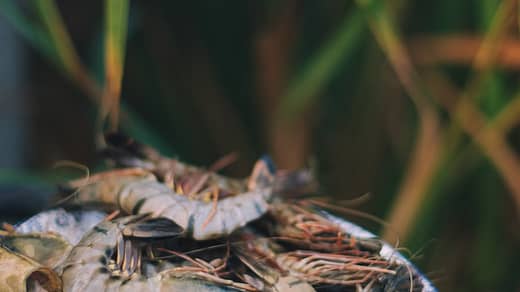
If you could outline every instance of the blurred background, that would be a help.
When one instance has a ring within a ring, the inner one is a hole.
[[[204,1],[62,1],[42,0],[26,1],[0,0],[0,218],[12,223],[37,212],[47,205],[55,183],[63,181],[64,172],[52,167],[59,160],[70,160],[89,166],[93,171],[100,166],[96,145],[101,130],[118,128],[165,153],[195,164],[208,165],[230,152],[239,153],[239,160],[223,171],[228,175],[246,176],[257,157],[268,152],[280,168],[291,169],[312,165],[318,173],[324,194],[338,201],[364,199],[350,207],[383,218],[387,226],[350,216],[350,220],[358,222],[393,243],[397,234],[403,250],[442,291],[520,291],[520,227],[520,89],[518,81],[520,66],[519,12],[516,1],[482,0],[394,1],[372,0],[344,1]]]

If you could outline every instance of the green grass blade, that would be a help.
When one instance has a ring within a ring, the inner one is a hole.
[[[119,117],[119,102],[121,90],[121,86],[125,53],[129,8],[129,1],[125,0],[106,0],[105,3],[105,91],[103,99],[103,105],[101,118],[103,119],[111,112],[111,124],[112,130],[116,130]]]
[[[129,2],[126,0],[106,0],[105,5],[105,66],[107,73],[118,74],[113,77],[122,77],[122,72],[125,54],[129,7]]]
[[[52,45],[53,55],[53,61],[59,65],[64,71],[66,76],[76,82],[90,98],[97,102],[100,95],[98,86],[90,77],[90,75],[82,63],[75,48],[56,4],[54,0],[33,0],[39,16],[46,30],[47,36],[47,41]]]
[[[0,168],[0,185],[15,184],[25,185],[32,187],[49,188],[53,187],[53,183],[46,178],[40,173],[28,172],[29,171],[20,170],[4,169]]]
[[[47,35],[41,28],[33,23],[23,14],[15,3],[15,1],[9,0],[0,0],[0,15],[5,18],[25,40],[27,40],[30,45],[40,52],[46,57],[56,62],[58,58],[50,43]]]
[[[352,56],[355,48],[361,45],[360,40],[363,34],[365,26],[363,16],[360,11],[357,9],[346,17],[337,32],[331,39],[308,63],[303,70],[290,84],[284,96],[282,97],[278,113],[278,117],[293,117],[304,111],[318,96],[318,92],[322,89],[338,70],[343,60],[347,59]]]
[[[66,72],[71,76],[75,77],[84,73],[82,66],[62,18],[54,0],[35,0],[34,2],[40,17],[46,29],[51,42],[54,47],[55,53],[57,55],[61,65]]]

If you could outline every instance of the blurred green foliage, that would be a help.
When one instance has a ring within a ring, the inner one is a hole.
[[[60,94],[83,95],[92,101],[85,116],[87,131],[75,133],[87,150],[79,151],[76,144],[71,144],[69,153],[82,162],[93,164],[95,135],[101,131],[95,124],[95,111],[101,108],[101,119],[108,110],[114,115],[117,108],[122,73],[122,95],[120,129],[170,155],[177,155],[190,162],[208,164],[230,151],[240,152],[242,160],[227,171],[231,174],[244,175],[256,157],[265,152],[272,153],[280,167],[303,167],[311,156],[315,156],[324,192],[338,200],[355,198],[360,194],[371,192],[371,200],[358,208],[388,220],[391,227],[380,232],[387,236],[397,230],[402,244],[412,252],[414,261],[444,291],[511,291],[520,288],[516,264],[520,259],[519,190],[514,180],[520,176],[517,160],[519,107],[517,72],[520,66],[501,59],[509,43],[518,45],[518,9],[514,1],[485,0],[397,1],[369,0],[347,1],[237,1],[138,1],[106,0],[104,6],[95,1],[91,5],[97,13],[89,14],[87,41],[67,31],[81,25],[69,19],[84,12],[60,2],[34,0],[23,7],[14,1],[0,0],[0,13],[44,59],[56,65],[74,85]],[[20,181],[20,176],[0,172],[0,179]],[[70,137],[50,136],[66,146]],[[116,64],[115,77],[109,77],[112,63]],[[56,106],[57,100],[35,101]],[[49,90],[64,80],[56,77]],[[34,149],[46,142],[36,139]],[[109,46],[115,47],[113,55],[106,53]],[[442,42],[448,40],[452,45],[441,48]],[[46,72],[51,69],[39,66],[38,70]]]

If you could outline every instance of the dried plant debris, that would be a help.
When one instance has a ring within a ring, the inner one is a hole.
[[[77,244],[84,234],[105,218],[106,214],[105,212],[94,210],[81,210],[67,211],[62,208],[55,209],[49,210],[37,214],[23,222],[15,226],[15,231],[20,234],[43,233],[48,233],[50,232],[58,234],[63,238],[73,245]]]
[[[25,291],[37,291],[38,289],[42,289],[46,291],[61,291],[61,280],[55,272],[50,268],[44,266],[28,257],[0,245],[0,291],[10,291],[14,292]]]
[[[278,202],[271,205],[269,214],[273,220],[270,228],[273,234],[277,236],[282,240],[290,242],[299,247],[319,251],[335,253],[346,253],[363,254],[367,255],[372,254],[377,254],[380,250],[382,246],[381,241],[374,239],[363,239],[352,235],[318,213],[295,203],[290,204],[282,202]]]
[[[75,203],[85,205],[104,205],[110,208],[117,208],[128,214],[146,214],[150,213],[154,216],[168,218],[184,228],[189,235],[198,240],[203,240],[228,235],[235,230],[260,217],[267,212],[272,194],[272,188],[268,181],[270,175],[264,162],[260,159],[253,169],[253,173],[248,180],[238,181],[221,176],[213,175],[209,176],[205,179],[196,179],[195,186],[189,188],[187,193],[184,184],[179,185],[175,183],[170,186],[159,181],[153,173],[141,168],[130,168],[106,171],[90,177],[87,183],[83,180],[73,181],[65,186],[75,195]],[[186,174],[182,172],[181,179]],[[214,180],[209,186],[205,185]]]
[[[113,169],[62,185],[68,197],[66,208],[74,206],[74,210],[55,209],[43,212],[14,227],[6,226],[0,237],[0,243],[1,291],[42,291],[146,291],[182,290],[191,291],[272,291],[285,292],[310,291],[436,291],[415,267],[388,245],[358,226],[303,203],[301,196],[318,190],[316,181],[309,170],[293,172],[275,172],[271,160],[264,158],[258,160],[248,178],[235,179],[216,174],[217,170],[234,159],[230,156],[207,168],[195,167],[161,155],[152,148],[120,135],[107,136],[108,148],[103,152],[117,165],[125,168]]]
[[[7,234],[0,236],[0,244],[12,251],[30,258],[42,265],[47,267],[54,268],[60,265],[60,264],[69,253],[72,248],[72,245],[58,234],[49,232],[47,233],[19,234],[17,233]]]

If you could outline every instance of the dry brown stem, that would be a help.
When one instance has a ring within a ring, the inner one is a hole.
[[[443,64],[470,65],[475,58],[483,41],[483,37],[474,35],[464,34],[462,35],[456,35],[428,36],[412,38],[409,42],[410,51],[412,59],[419,65],[429,66]],[[497,48],[498,52],[495,65],[508,69],[516,70],[520,69],[520,40],[512,38],[505,38]]]
[[[287,85],[289,74],[291,54],[296,33],[297,1],[287,1],[279,14],[267,29],[259,33],[255,41],[255,60],[258,68],[256,85],[259,98],[259,105],[264,123],[264,133],[268,143],[269,151],[277,164],[284,169],[294,169],[303,167],[308,156],[310,136],[310,128],[305,114],[292,119],[278,119],[275,115],[280,104],[280,99]]]

